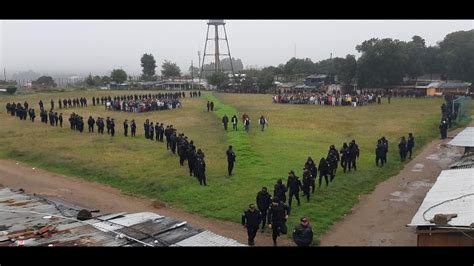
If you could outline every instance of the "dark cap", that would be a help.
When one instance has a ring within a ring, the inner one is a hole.
[[[278,197],[276,196],[274,197],[273,198],[272,202],[274,202],[279,203],[280,201]]]
[[[308,219],[305,217],[303,217],[299,220],[302,222],[308,222]]]
[[[296,173],[292,170],[287,174],[294,174]]]
[[[253,204],[249,204],[249,208],[252,209],[256,208],[255,207],[255,205]]]

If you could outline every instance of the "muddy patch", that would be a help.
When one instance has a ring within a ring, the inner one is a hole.
[[[414,172],[422,172],[424,167],[424,164],[418,163],[416,164],[415,164],[411,171]]]

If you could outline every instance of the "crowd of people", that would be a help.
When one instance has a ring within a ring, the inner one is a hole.
[[[99,105],[99,103],[105,105],[106,109],[115,111],[136,112],[146,112],[151,111],[173,109],[182,107],[181,98],[185,98],[185,92],[175,92],[173,93],[162,93],[150,94],[136,95],[138,94],[130,95],[126,95],[110,97],[92,98],[93,103]],[[192,92],[190,92],[192,98]]]
[[[286,104],[284,103],[295,104],[305,104],[337,106],[362,106],[377,102],[380,104],[381,102],[381,95],[379,94],[367,93],[358,95],[342,94],[338,93],[334,94],[321,93],[303,92],[295,92],[293,93],[284,93],[273,96],[273,103],[279,103]]]

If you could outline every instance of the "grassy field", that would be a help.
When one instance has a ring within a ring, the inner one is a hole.
[[[72,132],[67,122],[62,130],[39,122],[21,121],[6,115],[5,105],[7,101],[26,100],[38,110],[37,102],[42,98],[48,108],[50,99],[86,96],[89,100],[96,95],[120,94],[120,92],[89,91],[0,97],[0,104],[0,157],[16,159],[40,167],[54,171],[112,185],[127,193],[155,198],[174,206],[209,217],[239,222],[241,212],[247,205],[255,200],[255,196],[262,186],[267,186],[271,193],[277,179],[282,178],[286,181],[288,171],[293,170],[301,177],[303,165],[309,155],[318,164],[320,158],[326,155],[330,145],[334,144],[338,150],[343,143],[355,139],[361,151],[357,172],[343,173],[340,168],[333,184],[316,191],[309,203],[302,199],[301,207],[296,207],[295,201],[289,221],[290,228],[296,224],[300,216],[307,215],[315,227],[315,243],[332,223],[343,217],[357,201],[360,194],[369,193],[380,182],[396,174],[403,166],[399,159],[397,146],[399,138],[412,132],[416,140],[415,155],[422,146],[437,136],[441,99],[392,99],[391,104],[372,105],[364,107],[343,107],[272,104],[271,95],[261,95],[205,93],[201,98],[184,98],[182,109],[136,114],[106,111],[102,106],[62,110],[66,118],[72,110],[85,117],[110,116],[116,119],[116,136],[89,134],[86,128],[84,133]],[[187,166],[180,167],[177,156],[166,150],[166,144],[143,139],[143,122],[147,118],[154,122],[172,124],[196,143],[197,148],[202,148],[206,155],[208,187],[201,187],[195,178],[189,176]],[[374,151],[376,140],[383,135],[390,141],[388,164],[384,169],[375,167]],[[239,132],[224,131],[220,121],[223,114],[239,116]],[[232,178],[227,176],[226,148],[232,144],[237,155],[237,161]],[[123,137],[122,123],[125,118],[137,120],[137,138]],[[249,134],[244,131],[240,120],[243,111],[250,115],[252,125]],[[262,114],[269,120],[269,127],[263,132],[255,125]],[[215,102],[215,112],[207,112],[205,106],[208,99]]]

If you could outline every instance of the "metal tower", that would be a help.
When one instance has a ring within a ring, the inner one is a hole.
[[[203,58],[200,72],[199,83],[202,78],[203,71],[205,71],[203,67],[204,67],[206,55],[214,55],[215,65],[214,72],[220,71],[220,57],[221,55],[228,56],[230,60],[232,74],[234,77],[234,72],[231,54],[230,55],[230,50],[226,32],[224,20],[209,20],[208,25],[204,50]],[[224,54],[220,53],[219,48],[219,40],[225,40],[227,47],[228,53]],[[207,53],[207,44],[210,40],[215,42],[215,49],[214,53]],[[209,38],[209,30],[210,26],[214,26],[215,35],[214,38]],[[219,26],[222,26],[224,33],[224,38],[219,38],[219,34],[218,32]]]

